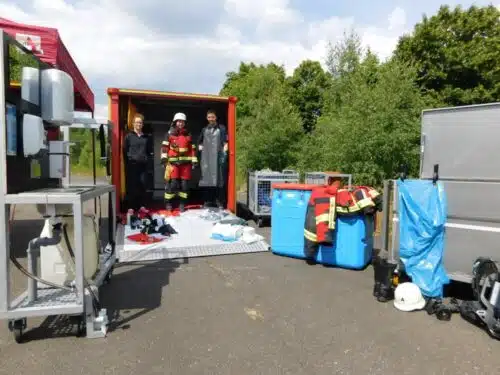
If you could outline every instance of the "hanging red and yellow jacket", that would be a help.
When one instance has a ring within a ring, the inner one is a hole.
[[[198,162],[196,154],[196,147],[192,142],[191,134],[184,128],[180,129],[175,128],[167,133],[164,141],[162,142],[161,157],[162,162],[167,162],[174,165],[179,164],[194,163]]]
[[[381,196],[375,189],[365,186],[358,186],[351,189],[339,189],[337,185],[323,186],[319,186],[313,189],[308,203],[304,228],[305,250],[306,257],[311,259],[315,258],[320,243],[329,246],[333,245],[335,232],[336,215],[373,215],[376,211],[381,210],[381,205],[382,201]]]

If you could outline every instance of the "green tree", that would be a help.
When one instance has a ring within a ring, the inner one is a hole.
[[[348,41],[342,41],[337,49],[331,49],[329,53],[336,53],[338,61],[348,60],[342,53],[348,54],[350,61],[356,61],[355,65],[336,76],[330,97],[337,101],[318,121],[315,131],[305,141],[308,152],[298,163],[299,167],[311,170],[336,170],[354,174],[357,183],[379,185],[383,179],[393,177],[401,164],[408,164],[411,173],[416,175],[418,168],[418,155],[420,135],[420,112],[426,105],[418,87],[414,83],[416,76],[414,69],[398,60],[392,60],[381,64],[371,52],[358,50],[357,56],[352,55],[352,49],[344,47],[349,45]]]
[[[416,25],[412,34],[401,37],[395,52],[395,56],[402,61],[412,64],[417,70],[419,85],[437,101],[449,106],[492,102],[500,100],[500,11],[495,7],[491,5],[484,7],[472,6],[464,11],[459,5],[452,10],[447,6],[441,6],[437,14],[430,17],[424,16],[422,21]]]
[[[304,130],[308,132],[312,131],[316,124],[318,117],[321,116],[323,109],[325,92],[330,87],[331,81],[331,77],[328,73],[324,71],[320,63],[316,61],[305,60],[296,68],[292,76],[287,79],[289,87],[289,96],[292,103],[297,107],[300,112]]]
[[[353,29],[348,32],[344,32],[344,38],[335,44],[329,43],[327,49],[326,66],[333,79],[330,86],[331,88],[325,95],[325,99],[324,110],[328,112],[336,112],[342,105],[340,94],[344,91],[344,86],[349,85],[348,79],[358,68],[363,56],[363,51],[361,45],[361,40],[359,36]]]
[[[329,43],[327,53],[326,64],[329,72],[333,77],[338,78],[345,76],[353,72],[357,68],[360,63],[362,54],[361,40],[358,34],[353,29],[348,32],[344,32],[344,36],[342,40],[335,44]]]
[[[22,67],[39,67],[38,61],[33,55],[26,53],[13,45],[9,45],[9,64],[10,82],[15,82],[20,83],[22,75]]]
[[[221,95],[231,95],[239,97],[238,112],[237,139],[237,154],[240,173],[245,174],[247,170],[269,168],[275,170],[281,170],[296,163],[298,143],[303,133],[300,114],[287,97],[284,69],[274,64],[257,66],[253,64],[247,64],[241,63],[239,72],[228,73],[226,83],[221,91]]]

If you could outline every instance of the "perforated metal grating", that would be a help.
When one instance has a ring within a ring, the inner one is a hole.
[[[143,250],[134,250],[130,251],[122,250],[118,253],[120,262],[127,262],[146,261],[168,259],[188,258],[209,256],[224,255],[243,253],[262,252],[269,251],[269,245],[264,241],[260,241],[252,244],[236,243],[218,245],[196,246],[171,249],[165,247],[161,248],[149,247]]]
[[[13,307],[17,308],[37,307],[41,308],[58,306],[71,305],[77,303],[77,297],[76,292],[73,292],[61,289],[46,289],[38,289],[38,296],[37,300],[31,303],[28,300],[27,296],[16,306]]]

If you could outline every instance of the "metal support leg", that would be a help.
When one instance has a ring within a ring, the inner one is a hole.
[[[390,192],[389,185],[389,181],[385,180],[383,184],[383,200],[382,215],[381,238],[381,250],[385,252],[388,251],[389,226],[389,219],[391,216],[389,209],[390,205],[389,204],[391,197],[389,196]]]
[[[389,219],[392,224],[391,226],[392,230],[390,252],[389,257],[390,263],[397,263],[399,259],[399,247],[396,246],[396,232],[399,228],[399,221],[396,225],[394,219],[394,214],[396,205],[397,197],[397,191],[394,181],[391,181],[392,187],[392,192],[391,197],[392,195],[393,208],[390,213]],[[398,254],[395,253],[398,252]]]
[[[112,212],[108,215],[110,215],[110,220],[112,220],[112,235],[109,242],[116,243],[116,228],[117,224],[116,209],[116,191],[114,190],[110,193],[111,203],[111,208]]]
[[[29,246],[27,252],[28,272],[33,275],[38,276],[37,267],[37,261],[40,254],[40,247],[33,247]],[[37,298],[38,285],[37,281],[30,277],[28,277],[28,299],[30,303],[34,302]]]
[[[84,303],[84,276],[83,245],[83,208],[81,203],[73,203],[74,223],[74,249],[75,257],[76,279],[76,285],[78,297],[78,302],[82,304]]]
[[[0,236],[0,308],[0,312],[6,313],[9,309],[11,301],[10,286],[10,238],[10,234],[8,222],[9,222],[10,205],[0,206],[3,207],[3,212],[0,211],[0,233],[5,234]]]

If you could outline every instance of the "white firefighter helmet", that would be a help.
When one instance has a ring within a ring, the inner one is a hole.
[[[394,305],[398,310],[407,312],[412,311],[424,309],[426,302],[423,297],[419,287],[415,284],[410,282],[405,282],[397,286],[394,293]]]
[[[178,120],[181,120],[186,121],[187,119],[186,115],[184,113],[180,113],[180,112],[174,115],[173,121],[174,123]]]

